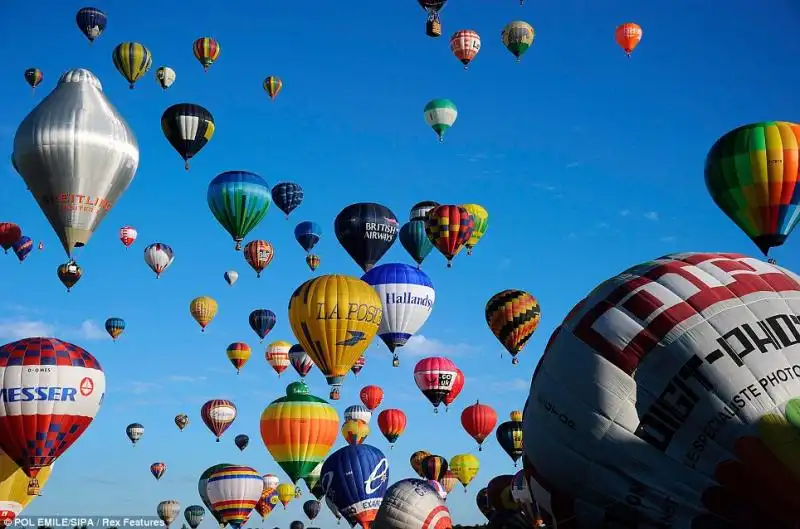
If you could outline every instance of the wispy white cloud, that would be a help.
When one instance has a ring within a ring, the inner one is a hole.
[[[9,318],[0,320],[0,339],[12,341],[30,337],[42,337],[53,336],[55,331],[55,326],[40,320],[31,320],[23,318]]]
[[[573,161],[566,164],[566,168],[569,169],[576,168],[582,165],[583,164],[579,161]]]
[[[596,224],[596,226],[597,228],[606,229],[610,227],[610,224],[606,222],[600,222]]]
[[[151,393],[162,388],[160,384],[154,382],[130,380],[121,386],[119,391],[127,393],[130,393],[139,395]]]
[[[549,192],[554,192],[558,190],[557,186],[550,184],[537,182],[533,182],[529,184],[533,188]]]
[[[402,348],[402,354],[415,357],[428,356],[463,356],[477,351],[477,347],[466,343],[458,343],[450,344],[434,338],[429,338],[422,335],[413,335]]]
[[[579,238],[578,237],[577,233],[573,232],[571,232],[566,235],[566,237],[567,239],[572,240]]]
[[[199,382],[204,381],[208,378],[204,376],[198,376],[176,375],[172,375],[168,377],[167,376],[167,380],[171,382]]]
[[[644,217],[648,220],[654,221],[658,221],[659,219],[659,214],[655,211],[649,211],[644,214]]]
[[[111,339],[107,332],[94,321],[92,320],[86,320],[81,323],[80,327],[74,330],[74,334],[79,337],[88,340],[100,340]]]
[[[661,242],[673,242],[677,240],[677,237],[675,236],[669,235],[671,236],[665,236],[660,238]]]
[[[630,215],[630,210],[624,209],[619,211],[619,215],[625,217]]]

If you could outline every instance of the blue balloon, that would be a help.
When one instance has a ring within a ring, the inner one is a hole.
[[[272,202],[270,188],[266,181],[257,174],[245,171],[227,171],[218,175],[209,183],[207,193],[207,203],[212,213],[225,230],[229,233],[236,243],[235,250],[241,250],[241,243],[248,233],[252,230],[263,220]]]
[[[276,316],[273,311],[266,309],[256,309],[249,314],[249,323],[254,332],[258,335],[261,340],[272,330],[276,323]]]
[[[389,464],[387,458],[379,449],[367,444],[360,445],[348,445],[332,453],[323,463],[320,482],[327,498],[334,504],[341,514],[351,525],[358,524],[364,525],[373,521],[386,493],[389,476]]]
[[[298,207],[304,198],[304,193],[302,188],[298,184],[290,182],[277,183],[272,189],[272,197],[275,204],[281,211],[285,213],[287,219],[292,211]]]
[[[29,255],[33,248],[33,242],[31,238],[26,236],[22,236],[22,237],[12,244],[12,249],[21,263]]]
[[[295,237],[299,244],[308,252],[319,242],[322,234],[322,229],[320,225],[314,222],[308,221],[299,222],[294,231]]]
[[[86,7],[79,10],[76,15],[76,24],[80,30],[87,38],[91,43],[100,36],[105,29],[107,24],[107,15],[102,11],[93,7]]]

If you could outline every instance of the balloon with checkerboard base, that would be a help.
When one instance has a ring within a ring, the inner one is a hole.
[[[37,478],[40,471],[52,465],[85,431],[92,422],[102,403],[105,391],[105,376],[99,362],[88,352],[76,345],[53,338],[34,337],[16,341],[0,347],[0,441],[0,448],[19,465],[30,479],[28,489],[29,495],[38,495],[40,487]]]

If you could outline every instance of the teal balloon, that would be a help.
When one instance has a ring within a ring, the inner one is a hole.
[[[400,228],[399,238],[403,247],[417,264],[421,265],[424,260],[430,253],[434,247],[427,235],[425,229],[425,221],[421,220],[415,220],[406,223]]]
[[[272,202],[271,191],[266,181],[256,174],[245,171],[229,171],[220,174],[212,180],[208,187],[207,198],[208,205],[212,213],[223,227],[232,237],[236,243],[236,250],[241,250],[241,243],[248,233],[256,227],[264,218]]]

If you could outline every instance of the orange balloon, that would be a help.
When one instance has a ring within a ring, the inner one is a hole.
[[[630,56],[632,52],[639,44],[642,38],[643,32],[641,27],[637,23],[628,22],[617,27],[615,33],[615,39],[619,46],[623,48],[627,56]]]

